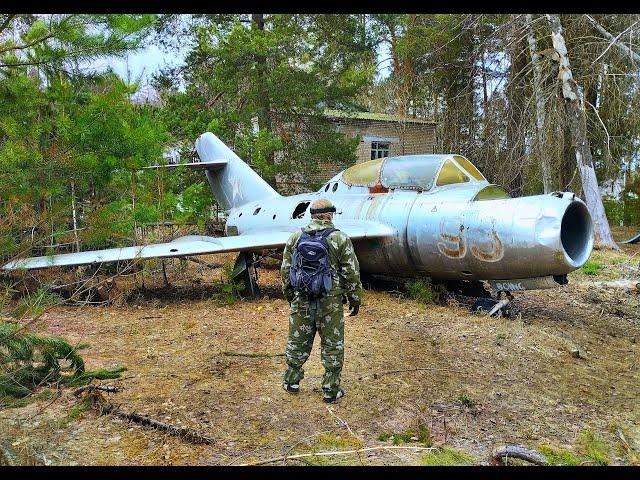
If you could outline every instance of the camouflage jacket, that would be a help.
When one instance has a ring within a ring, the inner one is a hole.
[[[333,286],[328,296],[342,297],[344,293],[351,305],[361,305],[362,287],[360,278],[359,265],[350,237],[338,230],[327,237],[330,264],[333,270],[332,279]],[[285,245],[281,269],[282,291],[289,302],[294,298],[295,294],[290,282],[289,274],[291,267],[293,249],[301,235],[301,230],[292,234]],[[303,230],[307,232],[312,232],[329,228],[335,228],[331,221],[323,220],[313,220]]]

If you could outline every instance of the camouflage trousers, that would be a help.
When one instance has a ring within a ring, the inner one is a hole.
[[[325,396],[335,396],[340,386],[340,377],[344,359],[344,318],[341,297],[331,295],[316,301],[309,301],[295,297],[291,304],[288,340],[285,351],[285,357],[288,368],[284,375],[284,382],[291,384],[297,384],[304,378],[304,372],[303,365],[307,360],[311,352],[316,332],[321,336],[321,360],[325,371],[322,382],[322,389]]]

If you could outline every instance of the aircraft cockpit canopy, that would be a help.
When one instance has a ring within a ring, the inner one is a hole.
[[[345,170],[342,175],[342,180],[349,185],[364,186],[370,187],[381,186],[388,189],[430,190],[434,185],[438,187],[452,184],[479,181],[487,182],[485,178],[470,161],[459,155],[408,155],[393,157],[381,158],[357,164]]]

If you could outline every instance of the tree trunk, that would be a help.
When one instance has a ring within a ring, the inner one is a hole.
[[[74,238],[75,250],[77,252],[81,251],[80,250],[77,226],[77,212],[75,200],[75,182],[73,179],[71,182],[71,194],[72,218]]]
[[[510,181],[507,185],[509,190],[516,196],[521,196],[523,192],[523,160],[525,153],[524,145],[523,108],[525,101],[524,91],[525,85],[525,80],[523,72],[527,64],[524,45],[518,27],[518,22],[513,21],[510,55],[509,79],[506,89],[506,96],[508,100],[508,118],[506,131],[508,164]]]
[[[553,186],[548,156],[544,147],[545,143],[544,139],[545,117],[545,103],[543,93],[542,70],[541,57],[537,50],[537,44],[532,25],[532,15],[527,13],[525,22],[530,56],[533,68],[533,76],[534,80],[533,87],[535,97],[536,113],[536,135],[535,152],[541,167],[542,172],[544,193],[551,193],[553,190]]]
[[[599,248],[619,249],[612,236],[598,187],[589,141],[586,134],[586,117],[582,93],[573,78],[560,20],[558,15],[547,14],[551,29],[553,47],[559,55],[559,72],[558,76],[562,85],[562,94],[565,101],[565,110],[570,131],[572,145],[575,149],[575,157],[581,180],[586,203],[594,223],[594,247]]]
[[[257,67],[258,83],[258,87],[260,90],[260,102],[258,106],[258,129],[273,132],[271,120],[271,102],[266,80],[267,70],[267,58],[263,55],[256,54],[254,57]],[[252,23],[252,27],[263,32],[265,29],[265,25],[264,14],[251,14]],[[276,188],[276,180],[275,176],[269,175],[265,177],[263,173],[264,178],[272,187]],[[275,161],[275,157],[273,153],[269,153],[266,157],[269,164],[274,165]]]

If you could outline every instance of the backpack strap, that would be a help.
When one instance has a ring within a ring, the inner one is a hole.
[[[326,239],[329,235],[336,231],[338,231],[338,229],[332,228],[327,228],[322,231],[321,236]]]

